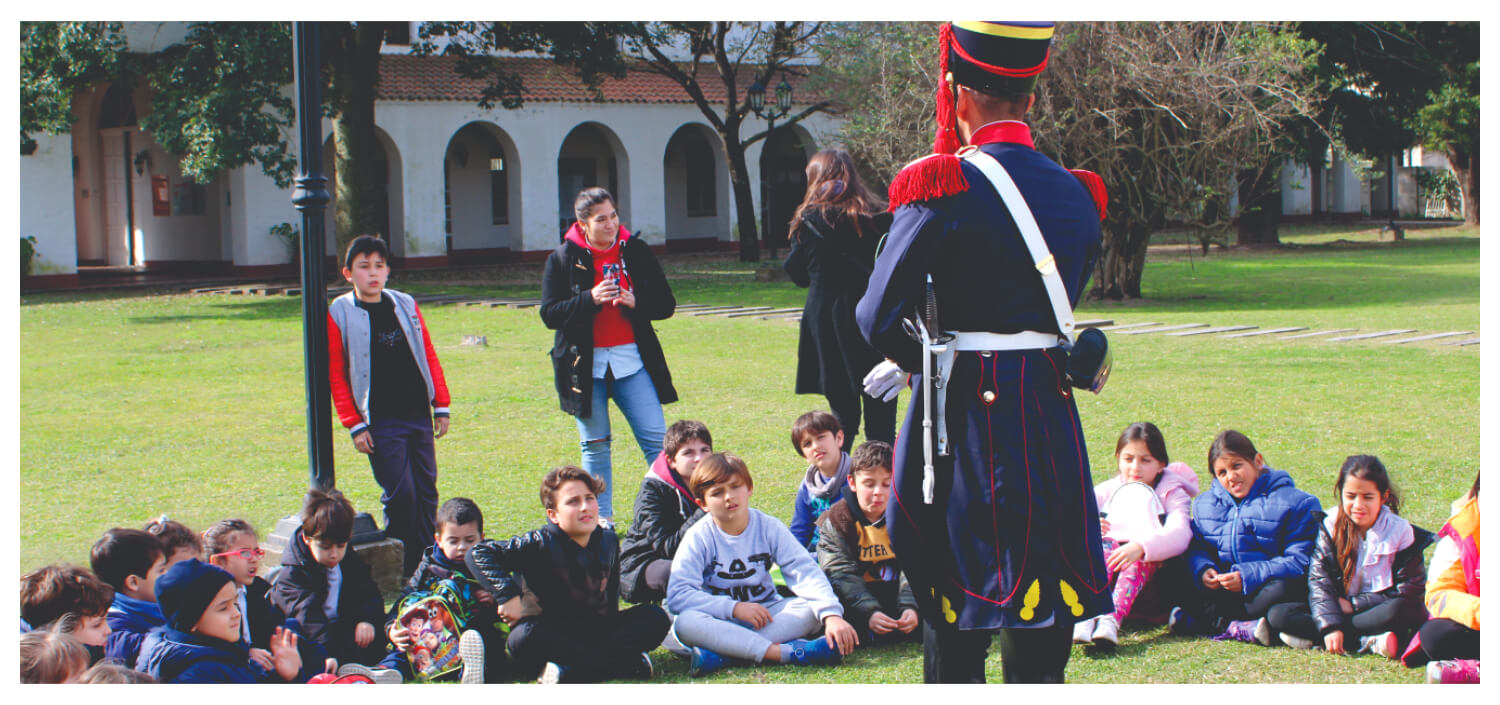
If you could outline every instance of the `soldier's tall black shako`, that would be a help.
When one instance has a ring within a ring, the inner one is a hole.
[[[924,675],[928,682],[984,682],[984,661],[992,633],[998,629],[1005,682],[1062,682],[1074,623],[1112,609],[1083,434],[1065,370],[1071,332],[1058,323],[1064,310],[1068,321],[1098,256],[1105,191],[1097,175],[1062,168],[1036,151],[1023,116],[1032,104],[1035,84],[1048,59],[1054,25],[1036,22],[953,22],[941,28],[936,152],[905,167],[890,186],[894,222],[856,314],[861,331],[880,352],[913,375],[914,396],[895,451],[895,489],[886,514],[893,547],[909,574],[927,630]],[[1012,212],[977,165],[986,155],[996,160],[1015,183],[1051,255],[1033,258]],[[1053,266],[1061,279],[1056,312],[1043,279]],[[939,347],[949,354],[927,356],[918,338],[925,332]],[[931,490],[924,493],[924,465],[930,466]],[[930,382],[921,383],[925,356]]]

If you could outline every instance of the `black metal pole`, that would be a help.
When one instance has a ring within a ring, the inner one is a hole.
[[[299,170],[292,202],[302,215],[302,292],[310,486],[327,490],[335,486],[329,382],[326,285],[324,279],[325,236],[324,213],[330,199],[326,179],[322,174],[321,86],[319,44],[319,22],[294,22],[294,76],[300,137]]]
[[[764,228],[769,255],[774,264],[777,257],[776,245],[773,220],[776,216],[774,206],[776,155],[772,149],[771,141],[774,133],[776,115],[773,114],[768,120],[768,126],[765,145],[763,149],[762,174],[766,215]],[[767,156],[769,157],[770,173],[766,173]]]

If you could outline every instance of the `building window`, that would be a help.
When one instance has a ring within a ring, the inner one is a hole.
[[[492,154],[489,162],[490,170],[491,203],[492,209],[492,224],[497,225],[508,224],[508,172],[505,168],[504,155],[498,152]]]
[[[716,176],[713,156],[708,142],[700,138],[684,140],[684,147],[686,170],[686,203],[687,215],[691,217],[716,216]]]
[[[388,45],[411,45],[411,28],[409,22],[385,22],[380,24],[385,25],[385,43]]]

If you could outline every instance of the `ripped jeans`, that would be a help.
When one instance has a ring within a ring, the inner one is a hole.
[[[662,408],[652,379],[644,368],[622,379],[614,379],[611,372],[607,378],[593,378],[591,413],[588,418],[575,417],[579,431],[583,469],[604,481],[606,488],[598,497],[599,514],[601,518],[613,518],[611,436],[608,399],[612,399],[629,424],[644,458],[641,474],[645,473],[662,450],[666,428]]]

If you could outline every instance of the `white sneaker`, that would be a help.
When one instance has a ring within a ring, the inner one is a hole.
[[[1255,640],[1260,644],[1264,646],[1273,646],[1276,640],[1276,636],[1271,630],[1267,618],[1263,617],[1257,621],[1254,631]]]
[[[465,630],[461,635],[459,643],[459,655],[463,664],[460,681],[464,684],[484,684],[485,654],[484,642],[481,634],[475,630]]]
[[[1387,658],[1393,659],[1398,657],[1399,641],[1394,632],[1388,631],[1383,633],[1364,637],[1360,637],[1360,652],[1371,653]]]
[[[691,650],[687,647],[681,644],[675,633],[675,621],[673,627],[669,629],[661,644],[662,648],[675,655],[685,658],[691,657]]]
[[[1284,632],[1279,633],[1280,640],[1285,644],[1290,647],[1298,649],[1312,649],[1320,645],[1316,641],[1295,636]]]
[[[376,684],[403,684],[403,677],[398,670],[378,667],[371,667],[356,663],[348,663],[338,668],[336,675],[340,676],[357,675],[366,677]]]
[[[1096,623],[1099,618],[1092,618],[1075,624],[1072,641],[1079,644],[1091,644]]]
[[[1118,635],[1119,623],[1114,615],[1104,615],[1095,619],[1097,623],[1092,633],[1092,640],[1095,645],[1106,645],[1111,648],[1117,646],[1119,640]]]

